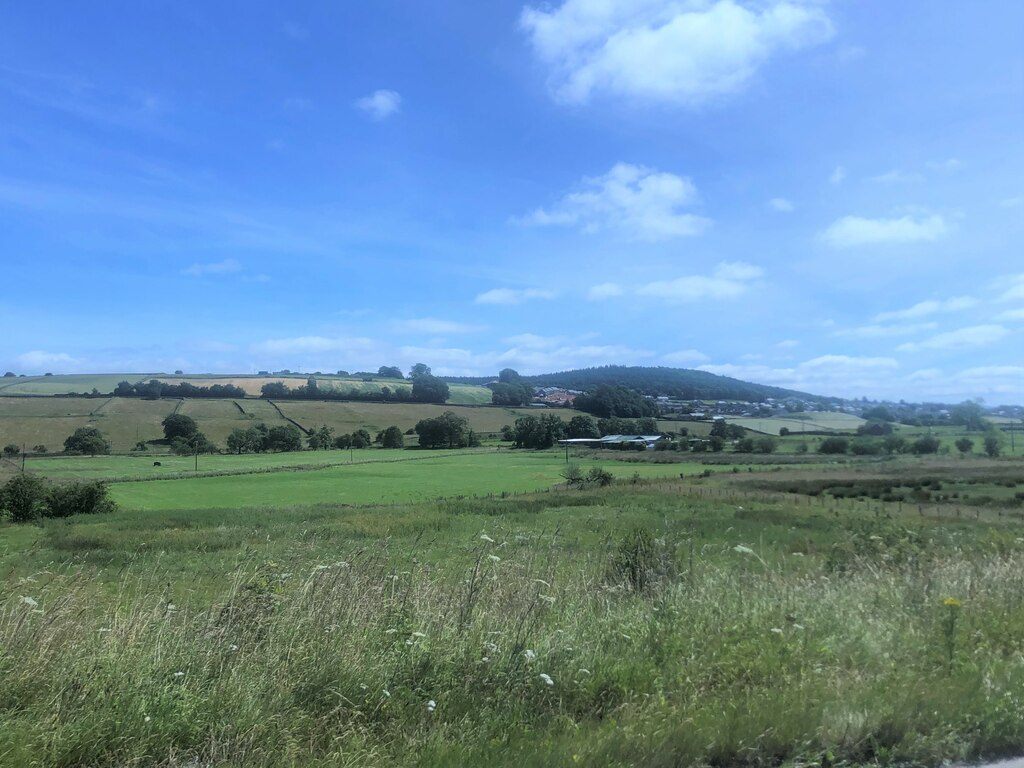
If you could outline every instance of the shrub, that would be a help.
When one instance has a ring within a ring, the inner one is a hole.
[[[596,484],[601,487],[605,487],[609,485],[613,482],[614,477],[612,473],[600,467],[592,467],[587,475],[587,481]]]
[[[0,490],[0,509],[14,522],[29,522],[44,516],[46,507],[45,500],[45,483],[42,478],[32,474],[21,473],[9,480]]]
[[[46,493],[47,517],[60,518],[80,514],[98,514],[113,511],[116,507],[115,503],[109,499],[107,485],[102,482],[74,482],[62,485],[51,485]]]
[[[916,454],[933,454],[938,452],[941,443],[939,439],[933,436],[927,435],[919,438],[912,443],[911,448],[912,452]]]
[[[818,448],[818,452],[822,454],[845,454],[849,448],[849,440],[842,437],[828,437],[822,441]]]

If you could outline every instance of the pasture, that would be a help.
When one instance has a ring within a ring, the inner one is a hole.
[[[837,432],[854,432],[858,426],[866,423],[864,419],[850,414],[835,412],[808,412],[762,418],[758,417],[725,417],[728,423],[737,424],[751,431],[778,436],[781,428],[785,427],[792,433],[832,431]]]
[[[110,514],[0,528],[0,765],[448,766],[817,765],[929,765],[1017,754],[1024,748],[1024,668],[1019,649],[1024,630],[1024,534],[1020,516],[921,516],[869,499],[807,504],[751,482],[828,477],[825,467],[734,474],[726,464],[712,478],[658,480],[656,471],[702,468],[603,462],[619,479],[609,487],[507,495],[531,483],[549,490],[563,457],[555,452],[466,451],[419,460],[256,475],[115,484],[114,490],[159,488],[166,499],[206,488],[186,506],[141,503]],[[243,484],[289,476],[308,482],[319,475],[339,494],[363,485],[363,495],[305,504],[301,483],[258,493],[261,501],[249,507]],[[1018,460],[928,459],[918,469],[950,477],[963,471],[1020,473]],[[112,475],[131,457],[98,458]],[[868,478],[856,462],[831,471]],[[494,496],[454,498],[452,488]],[[207,501],[233,498],[234,506],[213,509]],[[204,485],[218,480],[238,483],[228,491]],[[388,504],[372,496],[373,487],[392,495]]]
[[[222,447],[231,431],[262,421],[270,427],[288,424],[285,415],[307,429],[320,425],[329,425],[340,435],[364,428],[373,434],[391,425],[399,426],[405,432],[422,419],[436,417],[448,409],[468,419],[472,430],[489,435],[524,414],[536,413],[536,409],[444,405],[288,400],[270,402],[259,399],[226,400],[216,399],[173,399],[147,400],[135,398],[50,398],[0,397],[0,444],[14,443],[31,449],[41,443],[51,452],[62,450],[64,439],[81,426],[95,426],[107,438],[115,452],[128,452],[140,441],[158,440],[164,437],[160,423],[170,413],[177,411],[193,417],[203,432],[216,444]],[[551,411],[566,420],[579,412],[565,409]]]

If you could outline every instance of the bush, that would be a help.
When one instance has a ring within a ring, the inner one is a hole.
[[[939,439],[933,436],[926,435],[919,438],[912,443],[911,448],[912,452],[916,454],[933,454],[938,452],[941,443]]]
[[[596,484],[601,487],[605,487],[609,485],[613,482],[614,477],[612,473],[600,467],[592,467],[587,475],[587,481]]]
[[[113,511],[116,507],[115,503],[109,499],[107,485],[102,482],[74,482],[66,484],[50,486],[46,494],[47,517],[61,518],[79,514],[98,514]]]
[[[818,453],[823,454],[846,454],[849,448],[849,440],[842,437],[828,437],[822,441],[818,448]]]
[[[52,484],[35,475],[23,473],[14,477],[0,488],[0,513],[17,523],[28,522],[42,518],[61,518],[79,514],[95,514],[113,511],[117,506],[109,499],[107,485],[102,482],[76,482],[65,484]]]

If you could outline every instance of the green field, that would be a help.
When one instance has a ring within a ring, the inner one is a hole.
[[[566,464],[560,452],[504,452],[462,453],[434,458],[414,452],[373,451],[386,459],[300,472],[285,472],[176,480],[119,483],[111,487],[112,497],[124,507],[149,511],[252,507],[326,503],[353,505],[390,504],[447,497],[494,494],[543,490],[563,482],[560,473]],[[592,466],[604,466],[620,477],[678,477],[680,472],[694,473],[703,468],[696,464],[636,465],[580,458],[577,462],[585,471]],[[321,452],[339,458],[339,452]]]
[[[137,442],[163,438],[160,422],[175,409],[194,418],[203,432],[221,448],[232,430],[249,427],[258,420],[272,426],[288,424],[271,403],[258,399],[227,400],[213,399],[175,399],[147,400],[132,398],[37,398],[0,396],[0,444],[24,445],[29,449],[41,443],[51,452],[62,450],[64,440],[80,426],[95,426],[104,434],[116,452],[129,452]],[[472,428],[479,433],[493,433],[523,414],[536,413],[536,409],[444,405],[287,400],[275,402],[283,414],[307,429],[326,424],[342,435],[365,427],[372,434],[394,424],[406,432],[421,419],[435,417],[449,409],[468,419]],[[579,412],[565,409],[551,411],[566,420]]]
[[[812,413],[801,413],[763,418],[755,417],[725,417],[728,423],[737,424],[749,430],[778,436],[780,428],[788,428],[791,433],[830,431],[843,432],[854,432],[858,426],[866,423],[864,419],[850,414],[835,412],[816,412]]]
[[[25,525],[0,524],[0,765],[319,766],[783,766],[932,765],[1018,754],[1024,749],[1024,669],[1020,639],[1024,634],[1024,525],[1019,514],[926,514],[859,498],[802,497],[821,478],[870,484],[876,476],[1015,477],[1024,467],[1019,460],[901,459],[899,467],[858,462],[737,475],[724,463],[713,477],[693,479],[700,465],[603,462],[620,480],[609,488],[507,495],[557,483],[562,455],[504,450],[469,452],[307,471],[113,484],[127,495],[119,512]],[[123,474],[132,457],[48,459],[55,474]],[[240,468],[295,459],[279,457],[217,457]],[[771,485],[796,482],[797,496]]]
[[[0,378],[0,395],[6,396],[21,395],[58,395],[91,392],[95,389],[102,393],[111,393],[118,383],[126,380],[133,383],[151,378],[152,374],[129,374],[66,374],[50,376],[42,376],[7,378]]]

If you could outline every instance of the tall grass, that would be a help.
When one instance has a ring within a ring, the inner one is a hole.
[[[421,533],[324,550],[292,548],[284,558],[251,551],[246,562],[219,578],[219,593],[188,595],[188,584],[165,584],[159,556],[143,557],[123,568],[112,596],[98,591],[93,569],[72,567],[7,583],[0,606],[0,765],[517,765],[632,765],[925,764],[1022,751],[1024,738],[1024,552],[1006,530],[932,529],[917,532],[911,554],[889,528],[835,526],[831,538],[848,552],[840,561],[808,550],[805,527],[785,509],[765,509],[766,518],[792,533],[757,541],[748,511],[709,505],[663,517],[673,500],[600,492],[579,496],[585,508],[562,507],[566,526],[543,533],[514,521],[521,515],[540,515],[550,500],[495,503],[475,516],[470,502],[448,509],[448,518],[464,520],[445,538],[430,540]],[[660,575],[639,585],[620,567],[624,553]],[[638,528],[630,506],[658,510]],[[949,596],[960,601],[951,629]],[[586,540],[581,532],[597,527],[605,533]]]

